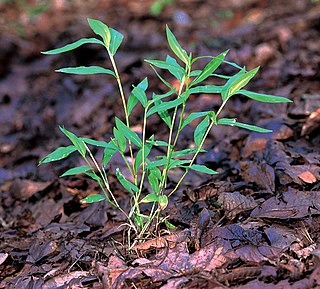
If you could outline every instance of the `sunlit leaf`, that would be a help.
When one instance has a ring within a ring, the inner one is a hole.
[[[222,118],[218,120],[217,123],[218,124],[224,125],[228,125],[232,126],[236,123],[236,119],[232,118]]]
[[[104,43],[106,47],[109,47],[110,42],[111,38],[111,34],[107,25],[102,22],[98,20],[88,18],[87,20],[91,29],[92,29],[94,33],[98,35],[102,38]]]
[[[219,173],[203,165],[193,164],[190,168],[190,169],[200,172],[213,175],[213,174],[217,174]]]
[[[168,69],[171,74],[181,82],[182,82],[183,76],[184,75],[178,72],[180,71],[174,70],[173,70],[169,68],[170,69]],[[168,55],[166,58],[166,62],[169,63],[169,64],[180,68],[183,69],[177,62],[175,59]]]
[[[191,85],[194,85],[203,81],[209,77],[221,64],[223,62],[224,58],[229,51],[230,50],[227,50],[219,55],[215,58],[210,61],[203,69],[198,77],[192,81]]]
[[[179,59],[183,61],[186,64],[188,64],[189,60],[188,61],[188,56],[186,52],[181,46],[178,42],[176,38],[167,25],[166,26],[166,30],[167,38],[169,45],[171,49]]]
[[[106,200],[105,196],[104,196],[100,194],[96,194],[88,196],[81,200],[79,201],[82,203],[94,203]]]
[[[115,75],[113,71],[109,69],[107,69],[97,66],[81,66],[77,67],[72,67],[62,68],[54,71],[59,72],[71,74],[85,75],[100,74],[107,74],[111,75],[115,77]]]
[[[168,109],[174,108],[180,105],[184,102],[184,99],[181,97],[174,100],[166,102],[164,102],[158,105],[153,106],[149,111],[148,110],[147,117],[155,113],[158,113],[165,110],[170,110]]]
[[[124,36],[119,32],[116,30],[112,28],[109,28],[109,29],[111,36],[110,44],[109,48],[111,55],[115,55],[118,49],[122,42]]]
[[[140,202],[143,203],[158,202],[159,198],[156,194],[152,193],[153,194],[149,194],[144,197]]]
[[[192,113],[183,120],[182,128],[183,128],[191,122],[196,119],[201,117],[206,116],[209,114],[209,111],[204,111],[206,112],[194,112]]]
[[[78,167],[72,168],[67,171],[60,176],[61,177],[62,177],[68,176],[75,175],[87,172],[87,171],[92,170],[90,167],[86,166],[82,166]]]
[[[115,119],[116,121],[116,125],[119,131],[129,140],[133,143],[140,148],[142,147],[142,142],[138,135],[133,131],[129,128],[128,128],[126,124],[123,123],[120,119],[116,117]]]
[[[261,102],[274,103],[292,102],[293,101],[289,99],[284,97],[271,95],[258,93],[245,90],[240,90],[236,93],[239,94],[241,94],[246,96],[250,98]]]
[[[172,73],[177,73],[183,75],[185,75],[185,71],[181,66],[177,66],[164,61],[158,60],[145,60],[147,63],[152,64],[152,65],[162,69],[166,69],[170,71]]]
[[[210,85],[206,85],[204,86],[200,86],[194,87],[190,89],[189,88],[189,92],[190,96],[191,94],[206,93],[210,94],[211,93],[220,93],[223,89],[224,87],[222,86]]]
[[[74,134],[63,127],[60,126],[59,128],[69,139],[78,150],[81,155],[84,156],[85,156],[86,152],[86,148],[84,142],[78,137]]]
[[[207,129],[210,123],[209,116],[206,116],[199,124],[195,130],[194,133],[194,138],[195,144],[199,147],[203,139]]]
[[[127,105],[127,110],[129,115],[130,115],[133,109],[138,102],[138,100],[136,96],[131,92],[131,93],[128,100]],[[144,90],[142,91],[146,91],[148,87],[148,81],[147,77],[143,79],[137,86],[138,87],[142,89]]]
[[[40,165],[44,163],[47,163],[60,160],[65,158],[69,156],[72,153],[78,150],[77,149],[75,146],[71,145],[71,146],[64,147],[60,147],[56,149],[56,150],[49,154],[40,161],[38,165]]]
[[[104,43],[101,41],[95,38],[83,38],[71,44],[68,44],[60,48],[58,48],[51,50],[43,52],[40,53],[48,55],[58,54],[70,51],[75,49],[85,44],[99,44],[104,46]]]
[[[249,130],[262,133],[269,133],[273,131],[269,129],[265,129],[257,126],[245,124],[243,123],[235,122],[234,125],[235,126]]]
[[[136,186],[125,178],[120,171],[118,167],[116,170],[116,174],[117,178],[121,184],[126,190],[132,194],[137,193],[139,190],[137,186]]]

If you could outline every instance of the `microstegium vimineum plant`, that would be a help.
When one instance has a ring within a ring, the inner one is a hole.
[[[124,214],[129,227],[128,234],[128,241],[130,245],[130,232],[134,231],[134,235],[138,238],[143,237],[152,227],[157,229],[159,224],[163,222],[170,227],[170,223],[161,214],[168,204],[169,198],[178,188],[189,171],[192,170],[208,174],[217,174],[212,169],[195,163],[196,158],[200,152],[204,152],[203,145],[211,129],[217,125],[235,126],[253,131],[264,133],[271,132],[270,130],[238,122],[235,118],[220,118],[220,114],[227,102],[232,96],[240,94],[257,101],[271,103],[292,102],[287,98],[248,91],[242,88],[256,75],[259,67],[248,71],[234,63],[225,60],[228,50],[216,56],[202,56],[194,58],[184,50],[168,27],[166,27],[166,34],[169,45],[175,57],[167,56],[165,60],[146,60],[150,65],[159,79],[168,87],[168,91],[162,94],[152,93],[151,97],[147,95],[148,82],[147,77],[134,87],[127,99],[125,95],[114,57],[123,39],[122,34],[98,20],[88,19],[89,26],[102,40],[94,38],[84,38],[60,48],[44,52],[44,54],[58,54],[73,50],[84,44],[98,44],[105,48],[110,59],[112,70],[97,66],[87,66],[60,68],[57,72],[85,75],[94,74],[106,74],[114,77],[117,83],[125,117],[123,121],[115,116],[115,126],[113,130],[113,137],[108,141],[100,141],[79,137],[63,127],[59,128],[69,139],[73,145],[65,147],[60,147],[42,159],[39,164],[47,163],[63,159],[77,151],[85,161],[87,165],[69,169],[62,176],[69,176],[83,173],[98,182],[103,194],[90,195],[80,201],[86,203],[106,201]],[[132,176],[132,181],[128,180],[117,168],[115,174],[119,182],[129,193],[131,200],[131,205],[129,213],[123,209],[111,189],[106,171],[108,164],[115,153],[119,153]],[[221,94],[221,105],[217,111],[206,111],[196,112],[186,115],[185,111],[190,95],[199,93],[214,94]],[[149,117],[154,114],[158,114],[170,131],[167,140],[156,140],[154,136],[146,138],[146,131]],[[194,148],[188,148],[181,150],[176,150],[177,145],[181,131],[196,118],[201,120],[194,131]],[[130,127],[130,115],[139,101],[143,107],[144,115],[142,124],[142,137],[138,136]],[[173,189],[167,189],[168,174],[170,170],[179,166],[184,172]],[[214,73],[219,66],[224,63],[235,67],[239,71],[231,76],[223,75]],[[180,85],[177,90],[161,76],[157,69],[167,70],[179,81]],[[211,77],[225,78],[225,84],[221,86],[213,85],[201,85],[201,83]],[[167,154],[154,158],[149,157],[152,147],[164,146]],[[98,146],[104,149],[102,160],[98,162],[91,151],[90,146]],[[209,59],[207,63],[202,70],[192,70],[193,64],[201,59]],[[152,203],[151,209],[146,213],[141,211],[141,203]],[[145,195],[142,194],[145,182],[149,182],[152,191]]]

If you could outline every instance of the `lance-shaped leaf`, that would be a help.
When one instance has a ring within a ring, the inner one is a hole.
[[[54,151],[46,156],[40,161],[38,165],[40,165],[44,163],[47,163],[60,160],[65,158],[69,156],[72,153],[78,150],[77,149],[75,146],[71,145],[71,146],[64,147],[60,147],[58,148]]]
[[[261,102],[272,103],[278,103],[291,102],[293,101],[289,99],[284,97],[258,93],[245,90],[240,90],[236,93],[238,94],[241,94],[246,96],[250,98]]]
[[[102,38],[104,43],[106,47],[109,47],[110,42],[111,38],[111,34],[107,25],[102,22],[98,20],[88,18],[87,20],[91,29],[92,29],[94,33],[98,35]]]
[[[191,148],[189,149],[185,149],[180,151],[176,151],[171,154],[172,158],[177,157],[185,156],[188,155],[196,153],[196,151],[199,149],[195,148]],[[206,150],[200,150],[200,152],[206,152]]]
[[[86,152],[86,148],[85,144],[81,139],[71,132],[67,130],[63,127],[59,126],[60,129],[69,139],[78,150],[81,155],[84,156],[85,156]]]
[[[127,110],[129,115],[130,115],[133,109],[138,102],[138,100],[136,96],[131,92],[131,93],[128,100],[127,105]],[[141,88],[144,91],[146,91],[148,87],[148,80],[146,76],[137,86],[137,87]]]
[[[158,202],[159,198],[159,196],[153,193],[151,194],[149,194],[144,197],[140,202],[141,203],[147,203],[154,202]]]
[[[87,172],[88,171],[93,170],[90,167],[86,166],[82,166],[78,167],[72,168],[67,171],[60,176],[61,177],[69,176],[74,175],[75,175]]]
[[[123,135],[124,136],[133,143],[140,148],[142,147],[142,142],[141,140],[136,133],[129,128],[128,127],[128,126],[121,121],[121,120],[116,117],[115,119],[116,121],[116,125],[118,129]]]
[[[97,182],[99,182],[97,183],[101,186],[99,187],[103,187],[102,179],[97,175],[95,173],[89,172],[88,172],[89,171],[85,172],[85,174]]]
[[[227,99],[236,93],[248,83],[255,75],[258,72],[259,68],[258,66],[257,68],[253,69],[252,70],[245,73],[241,73],[241,71],[235,76],[237,77],[232,77],[226,84],[226,91],[223,95],[222,93],[223,101]]]
[[[224,86],[223,85],[221,91],[222,101],[227,101],[227,100],[230,96],[229,94],[230,86],[239,78],[246,73],[246,72],[245,68],[243,68],[229,79]]]
[[[171,159],[170,161],[170,165],[169,163],[168,169],[172,169],[176,167],[186,167],[183,165],[190,163],[190,160],[184,160],[176,159],[178,160]]]
[[[106,200],[106,197],[100,194],[96,194],[88,196],[81,200],[79,201],[82,203],[94,203]]]
[[[121,33],[116,30],[112,28],[109,28],[110,34],[111,34],[111,38],[110,42],[109,49],[111,55],[115,55],[117,51],[123,40],[123,36],[124,37]]]
[[[116,128],[114,126],[113,131],[114,135],[115,139],[114,139],[116,144],[117,144],[118,147],[120,152],[123,153],[126,149],[126,139],[123,133]]]
[[[269,129],[265,129],[257,126],[251,125],[246,124],[238,122],[235,122],[233,125],[238,127],[253,131],[263,133],[269,133],[273,131]]]
[[[158,112],[158,113],[165,110],[170,110],[168,109],[174,108],[180,105],[184,102],[184,98],[180,97],[172,101],[164,102],[163,102],[158,105],[153,106],[149,111],[148,110],[147,117],[148,117],[153,114]]]
[[[144,92],[143,88],[136,86],[138,87],[134,87],[133,91],[132,89],[132,94],[138,99],[143,106],[144,107],[146,107],[147,103],[147,97],[145,91]]]
[[[210,121],[210,117],[208,116],[206,116],[199,124],[195,130],[194,133],[194,138],[195,144],[199,147],[203,139],[207,129],[209,127]]]
[[[232,118],[222,118],[218,120],[217,123],[217,124],[226,125],[234,126],[235,122],[236,124],[236,119]]]
[[[148,101],[148,105],[150,105],[160,100],[162,100],[162,99],[172,95],[172,94],[176,92],[176,89],[173,89],[167,92],[168,93],[161,94],[157,94],[153,93],[152,100],[150,100]]]
[[[193,94],[202,93],[221,93],[222,89],[223,91],[224,86],[208,85],[204,85],[206,86],[200,86],[194,87],[190,89],[189,90],[189,95]]]
[[[159,180],[157,176],[153,173],[153,170],[149,170],[148,173],[148,180],[151,187],[153,191],[157,194],[159,193],[160,189]]]
[[[108,74],[113,76],[116,77],[113,71],[109,69],[106,69],[102,67],[96,66],[81,66],[77,67],[72,67],[62,68],[54,71],[59,72],[71,74],[85,75],[100,74]]]
[[[104,147],[108,146],[108,143],[104,141],[99,141],[87,138],[81,138],[79,139],[90,145],[101,147]]]
[[[191,122],[196,119],[201,117],[206,116],[210,113],[210,111],[206,111],[204,112],[194,112],[192,113],[183,120],[183,123],[181,129],[183,128]]]
[[[103,154],[102,163],[103,167],[105,167],[111,159],[116,152],[118,151],[118,147],[111,141],[105,148]]]
[[[173,89],[172,85],[165,80],[157,71],[154,67],[154,66],[150,64],[151,67],[154,71],[157,76],[161,81],[162,82],[168,87],[171,89]]]
[[[163,61],[159,60],[144,60],[148,63],[162,69],[166,69],[173,73],[177,73],[183,75],[185,75],[186,74],[184,69],[180,66]]]
[[[181,82],[182,82],[183,76],[183,74],[182,74],[178,71],[177,70],[173,70],[169,68],[169,72],[176,78]],[[175,59],[168,55],[166,58],[166,61],[167,63],[172,65],[183,69],[177,62]]]
[[[133,194],[138,192],[139,190],[137,186],[136,186],[125,178],[120,171],[118,167],[116,170],[116,174],[117,178],[123,187],[129,192],[133,195]]]
[[[51,50],[43,52],[40,53],[48,55],[58,54],[70,51],[75,49],[85,44],[99,44],[104,46],[104,43],[101,41],[95,38],[83,38],[71,44],[68,44],[60,48],[58,48]]]
[[[194,85],[203,81],[209,77],[221,64],[224,60],[225,57],[229,51],[230,50],[227,50],[222,53],[215,58],[210,61],[204,68],[200,74],[197,78],[193,80],[191,85]]]
[[[169,128],[171,128],[172,124],[171,118],[169,114],[168,110],[160,110],[157,112],[161,119],[166,123]],[[159,107],[159,105],[160,107],[163,103],[165,103],[160,100],[159,100],[155,102],[155,106]]]
[[[142,147],[138,152],[136,156],[134,164],[136,172],[138,169],[142,163],[143,158],[142,157]],[[144,160],[146,160],[147,156],[150,154],[152,146],[153,146],[151,142],[146,142],[144,148]]]
[[[167,25],[166,26],[166,33],[168,42],[171,49],[179,59],[183,61],[186,65],[187,64],[189,63],[189,59],[187,53],[181,46],[178,42],[176,38]]]
[[[213,175],[213,174],[217,174],[219,173],[203,165],[193,164],[190,168],[190,169],[200,172]]]

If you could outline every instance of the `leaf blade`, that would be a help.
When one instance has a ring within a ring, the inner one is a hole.
[[[112,70],[97,66],[80,66],[78,67],[71,67],[61,68],[54,71],[58,72],[70,74],[86,75],[99,74],[107,74],[116,77],[114,72]]]

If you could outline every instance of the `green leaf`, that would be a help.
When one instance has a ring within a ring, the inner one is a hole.
[[[179,157],[188,155],[193,154],[199,149],[196,148],[189,148],[191,149],[186,149],[178,151],[173,152],[171,156],[174,158],[175,157]],[[201,150],[200,152],[206,152],[205,150]]]
[[[210,111],[206,111],[204,112],[194,112],[192,113],[183,120],[183,123],[181,129],[183,128],[191,122],[196,119],[201,117],[206,116],[210,113]]]
[[[193,94],[204,93],[221,93],[222,89],[223,91],[224,86],[206,85],[204,86],[199,86],[189,89],[189,95]]]
[[[176,160],[172,159],[171,158],[170,163],[168,167],[169,170],[174,168],[177,167],[184,167],[183,165],[190,163],[190,160],[182,160],[178,159]]]
[[[138,102],[138,100],[136,96],[131,92],[127,103],[127,107],[128,115],[130,115],[133,109]],[[138,87],[142,89],[144,90],[142,91],[146,91],[148,87],[148,81],[147,77],[143,79],[137,86]]]
[[[161,94],[157,94],[153,93],[152,100],[150,100],[148,101],[148,105],[150,105],[159,100],[163,100],[162,99],[170,96],[177,91],[175,90],[177,89],[173,89],[167,92],[168,93]]]
[[[230,79],[232,76],[223,75],[219,74],[212,73],[210,76],[216,77],[224,79]],[[200,75],[202,71],[200,70],[195,70],[191,72],[190,75],[192,77],[196,77]]]
[[[81,139],[71,132],[67,130],[63,127],[60,126],[59,128],[69,139],[78,150],[81,155],[84,156],[85,156],[86,152],[86,149],[85,144]]]
[[[165,85],[171,89],[173,89],[172,85],[169,83],[162,77],[161,76],[156,70],[153,65],[150,64],[151,67],[154,71],[157,76]]]
[[[137,154],[135,160],[134,164],[136,172],[137,170],[138,172],[138,169],[142,163],[142,149],[140,149]],[[152,147],[152,143],[148,142],[145,143],[144,154],[144,159],[146,160],[147,157],[150,153]]]
[[[257,126],[251,125],[246,124],[238,122],[235,122],[234,125],[235,126],[249,130],[262,133],[269,133],[273,131],[271,130],[262,128]]]
[[[67,171],[60,176],[61,177],[62,177],[68,176],[75,175],[87,172],[87,171],[92,170],[90,167],[86,166],[82,166],[78,167],[72,168]]]
[[[153,191],[157,194],[158,194],[160,190],[159,181],[157,177],[153,172],[151,169],[148,174],[148,180],[151,187]]]
[[[134,87],[133,91],[132,89],[132,94],[138,99],[143,106],[144,107],[146,107],[147,103],[147,97],[145,91],[141,88],[137,86],[138,87]]]
[[[85,172],[85,174],[94,180],[99,183],[100,187],[103,187],[102,179],[94,173],[89,172]]]
[[[173,230],[177,229],[177,227],[170,222],[165,219],[164,222],[167,228]]]
[[[213,175],[213,174],[217,174],[219,173],[203,165],[193,164],[190,168],[190,169],[200,172]]]
[[[184,102],[184,98],[180,97],[172,101],[164,102],[158,105],[153,106],[149,111],[148,110],[147,117],[155,113],[158,113],[165,110],[170,110],[168,109],[174,108],[180,105]]]
[[[287,102],[291,102],[293,101],[289,99],[284,97],[271,95],[258,93],[245,90],[240,90],[236,93],[239,94],[241,94],[246,96],[250,98],[261,102],[272,103],[280,103]]]
[[[99,44],[104,46],[103,42],[95,38],[83,38],[71,44],[68,44],[60,48],[55,49],[43,52],[40,53],[48,55],[58,54],[70,51],[75,49],[83,45],[84,44]]]
[[[120,131],[116,128],[114,128],[113,131],[116,143],[117,143],[119,150],[123,154],[126,149],[126,139],[122,132]]]
[[[116,152],[118,151],[118,147],[114,144],[110,142],[110,143],[105,147],[103,155],[102,162],[103,167],[105,167],[111,159]]]
[[[116,125],[119,131],[129,140],[133,143],[140,148],[142,147],[142,142],[141,140],[136,133],[129,128],[119,119],[116,116],[115,121],[116,119]]]
[[[150,169],[149,168],[148,173],[153,174],[160,182],[162,179],[162,174],[159,168],[155,167]]]
[[[141,203],[147,203],[154,202],[158,202],[159,198],[157,195],[152,193],[153,194],[149,194],[144,197],[140,202]]]
[[[82,203],[94,203],[106,200],[105,196],[104,196],[100,194],[96,194],[88,196],[81,200],[79,201]]]
[[[236,119],[232,118],[222,118],[218,120],[217,123],[217,124],[226,125],[234,126],[236,122]]]
[[[184,63],[188,65],[189,61],[188,56],[185,50],[181,47],[176,38],[167,25],[166,26],[166,30],[167,38],[169,45],[171,49],[179,59],[183,61]]]
[[[161,159],[150,162],[147,162],[147,167],[149,170],[154,168],[156,167],[163,166],[167,164],[167,159],[166,157],[162,157]]]
[[[100,36],[103,40],[105,47],[107,47],[108,49],[110,42],[111,38],[111,34],[108,26],[102,22],[98,20],[88,18],[87,20],[91,29],[92,29],[94,33]]]
[[[117,178],[121,184],[127,191],[133,195],[133,194],[138,192],[139,190],[137,186],[136,186],[125,178],[120,171],[118,167],[116,170],[116,174]]]
[[[221,64],[224,60],[224,58],[229,51],[230,50],[227,50],[216,57],[209,62],[204,68],[201,73],[197,78],[192,81],[191,85],[194,85],[203,81],[211,75]]]
[[[208,116],[206,116],[199,124],[195,130],[194,133],[194,138],[195,144],[199,147],[202,141],[208,127],[210,123],[209,119],[211,118]]]
[[[60,147],[58,148],[53,152],[49,154],[41,160],[40,161],[38,165],[40,165],[44,163],[47,163],[60,160],[65,158],[69,156],[72,153],[78,150],[77,149],[75,146],[71,145],[71,146],[64,147]]]
[[[226,84],[226,88],[225,93],[221,96],[223,97],[223,101],[227,99],[236,93],[248,83],[255,75],[258,72],[259,68],[258,66],[257,68],[253,69],[250,71],[243,73],[241,71],[231,78]]]
[[[245,68],[242,68],[242,69],[230,78],[222,88],[221,91],[222,101],[227,101],[230,96],[229,93],[230,88],[233,83],[239,78],[244,75],[245,75],[246,71]]]
[[[109,28],[109,29],[111,36],[110,44],[109,49],[112,56],[115,55],[118,49],[121,44],[123,39],[123,35],[119,32],[112,28]]]
[[[161,210],[163,210],[167,207],[168,203],[168,197],[165,195],[161,195],[160,197],[159,195],[159,199],[158,203],[159,201],[159,206]]]
[[[181,82],[182,82],[183,76],[184,75],[178,72],[180,71],[174,70],[173,70],[169,68],[169,72],[177,79]],[[177,62],[175,59],[168,55],[166,58],[166,62],[169,64],[177,67],[183,69]]]
[[[159,68],[168,70],[172,73],[177,73],[183,75],[185,75],[185,71],[181,66],[177,66],[170,63],[164,62],[166,61],[156,60],[145,60],[146,62],[155,66]]]
[[[108,143],[104,141],[99,141],[87,138],[81,138],[79,139],[90,145],[102,147],[104,147],[108,146]]]
[[[54,71],[59,72],[71,74],[85,75],[100,74],[108,74],[113,76],[116,77],[114,73],[114,72],[109,69],[107,69],[97,66],[81,66],[77,67],[72,67],[62,68]]]
[[[158,111],[158,114],[162,120],[166,123],[169,128],[171,128],[171,118],[169,114],[168,110],[162,110]],[[155,108],[160,106],[164,103],[166,103],[159,100],[154,103]]]

